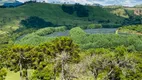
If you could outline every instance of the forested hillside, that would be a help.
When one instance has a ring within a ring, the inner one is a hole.
[[[72,6],[78,8],[80,11],[81,7],[83,12],[85,11],[84,8],[86,9],[88,13],[87,13],[88,15],[87,16],[85,15],[82,16],[78,14],[74,14],[76,13],[76,10],[73,14],[69,14],[62,9],[63,8],[62,5],[56,4],[40,3],[29,3],[31,4],[27,4],[14,8],[0,8],[1,12],[0,11],[1,21],[1,25],[4,24],[6,24],[8,22],[17,21],[28,18],[28,17],[32,16],[36,16],[46,20],[47,21],[54,23],[56,25],[63,25],[82,24],[82,23],[86,24],[91,22],[92,21],[96,21],[105,22],[109,20],[110,22],[114,23],[118,21],[122,21],[120,20],[122,19],[110,13],[106,10],[100,7],[96,6],[92,7],[94,6],[82,6],[78,4],[74,5],[76,6],[70,5],[64,5],[67,6]],[[68,9],[68,7],[64,7],[67,9]]]
[[[69,79],[76,80],[80,80],[85,79],[83,80],[91,79],[89,80],[100,79],[105,79],[109,80],[116,79],[121,80],[126,79],[131,80],[135,79],[138,80],[142,78],[142,73],[141,75],[142,66],[141,68],[142,63],[141,61],[142,57],[141,53],[142,49],[142,36],[134,35],[130,35],[108,34],[86,34],[81,28],[77,27],[70,30],[70,35],[69,35],[65,37],[50,37],[44,36],[49,33],[42,34],[45,32],[41,32],[45,30],[49,32],[52,31],[47,29],[40,30],[34,33],[28,35],[24,37],[17,43],[11,46],[8,46],[8,48],[4,48],[0,50],[1,60],[1,73],[1,80],[12,80],[26,79],[29,80],[53,80],[51,79],[60,80]],[[15,74],[10,74],[13,72],[9,72],[9,70],[15,72]],[[6,75],[7,73],[8,71],[8,75]],[[35,44],[32,43],[37,43]],[[14,77],[11,76],[16,76]]]
[[[1,28],[0,32],[4,33],[3,34],[8,32],[11,31],[17,30],[18,28],[23,26],[30,25],[34,27],[32,24],[35,21],[38,23],[34,25],[40,27],[56,26],[60,26],[63,25],[68,27],[69,28],[77,26],[81,26],[85,27],[90,24],[100,24],[104,27],[110,28],[111,27],[119,27],[123,25],[136,24],[140,24],[141,22],[140,17],[133,14],[134,12],[131,10],[123,8],[110,8],[98,6],[94,6],[75,4],[76,5],[66,4],[57,4],[39,3],[34,3],[30,2],[32,3],[27,3],[23,5],[16,7],[4,8],[0,8],[0,28]],[[30,24],[27,23],[23,23],[23,19],[24,20],[30,23]],[[41,21],[42,19],[42,22],[38,22]],[[42,24],[37,24],[40,23]]]
[[[23,4],[19,6],[14,6],[6,7],[0,6],[0,68],[0,80],[141,80],[142,78],[142,22],[141,15],[135,15],[133,8],[128,8],[120,6],[96,6],[76,4],[59,4],[39,3],[31,1]]]
[[[82,6],[78,4],[74,5],[63,5],[63,6],[58,4],[54,4],[40,3],[30,3],[14,8],[1,8],[0,10],[2,11],[0,12],[1,18],[1,25],[4,24],[6,24],[6,22],[11,22],[16,20],[17,21],[24,19],[31,16],[36,16],[46,20],[47,21],[54,23],[56,25],[63,25],[63,24],[67,25],[76,24],[80,24],[85,22],[86,24],[91,22],[110,23],[116,23],[121,24],[122,21],[123,23],[123,18],[117,16],[112,14],[107,10],[104,8],[97,6]],[[87,15],[80,16],[78,12],[80,12],[81,11],[75,12],[77,11],[77,8],[85,13],[86,9],[88,11]],[[73,9],[74,10],[72,14],[67,13],[66,9],[70,9],[71,12],[70,6],[71,7],[76,7],[76,11]],[[12,16],[9,15],[12,14]],[[71,22],[72,20],[72,24]],[[36,13],[33,13],[34,12]],[[78,14],[75,14],[76,13]]]

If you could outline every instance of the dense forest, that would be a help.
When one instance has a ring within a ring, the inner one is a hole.
[[[12,7],[1,7],[0,10],[0,80],[141,80],[142,78],[142,32],[141,15],[135,15],[132,10],[126,8],[121,6],[112,8],[113,7],[101,6],[95,6],[76,4],[54,4],[44,3],[28,2],[20,6]]]
[[[1,79],[3,80],[8,77],[5,75],[10,72],[8,71],[20,72],[19,76],[20,76],[21,79],[32,80],[50,80],[54,79],[54,80],[58,79],[67,80],[83,80],[81,79],[88,80],[86,79],[92,80],[96,79],[107,80],[114,80],[112,79],[121,80],[125,79],[127,80],[131,80],[135,79],[138,80],[142,78],[142,64],[141,60],[142,54],[141,56],[142,46],[142,36],[136,34],[130,35],[132,34],[87,34],[84,30],[79,27],[74,28],[69,31],[69,35],[68,35],[64,37],[47,36],[48,34],[52,34],[56,31],[65,31],[65,27],[63,26],[64,27],[48,28],[44,28],[28,34],[22,37],[12,44],[6,45],[6,48],[1,48],[0,54],[1,56],[0,60],[1,62],[1,72],[0,70],[1,75]]]

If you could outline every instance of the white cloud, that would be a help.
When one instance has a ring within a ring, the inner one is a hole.
[[[132,6],[138,4],[142,4],[142,0],[37,0],[38,2],[42,2],[43,1],[51,3],[52,2],[60,2],[64,3],[62,2],[76,3],[87,4],[85,3],[90,4],[97,3],[103,5],[121,5]],[[28,1],[30,0],[17,0],[23,2]]]
[[[47,0],[50,2],[57,1],[64,2],[68,2],[77,3],[86,4],[84,3],[91,4],[96,3],[104,5],[121,5],[132,6],[138,4],[142,4],[142,0]]]

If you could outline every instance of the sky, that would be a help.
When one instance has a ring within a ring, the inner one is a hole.
[[[45,1],[45,2],[51,3],[51,2],[61,2],[64,3],[64,2],[69,2],[69,3],[80,3],[80,4],[86,4],[87,3],[87,4],[93,4],[93,3],[101,4],[101,5],[124,5],[124,6],[133,6],[138,4],[142,4],[142,0],[36,0],[40,2],[41,1],[42,2],[42,1]],[[22,2],[24,2],[29,0],[17,0]],[[11,0],[7,0],[7,1],[11,1]],[[3,0],[0,0],[0,1],[3,1]],[[6,0],[5,1],[6,1]]]

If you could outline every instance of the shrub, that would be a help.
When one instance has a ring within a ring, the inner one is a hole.
[[[50,26],[54,26],[53,25],[51,22],[47,22],[43,19],[35,16],[30,16],[32,17],[28,17],[27,19],[21,21],[20,24],[28,28],[41,28]]]
[[[78,4],[73,5],[69,5],[63,4],[62,6],[62,10],[67,13],[70,14],[74,14],[72,13],[76,12],[76,15],[79,17],[88,17],[89,16],[89,12],[87,8],[85,8],[87,7],[80,4],[76,3]]]
[[[102,28],[102,25],[100,24],[91,24],[87,26],[87,29],[91,29]]]
[[[62,6],[62,10],[67,13],[69,14],[73,14],[74,13],[74,9],[73,5],[69,5],[63,4]]]
[[[74,6],[74,10],[75,10],[78,17],[88,17],[89,15],[89,10],[84,6],[79,4],[75,4]]]

